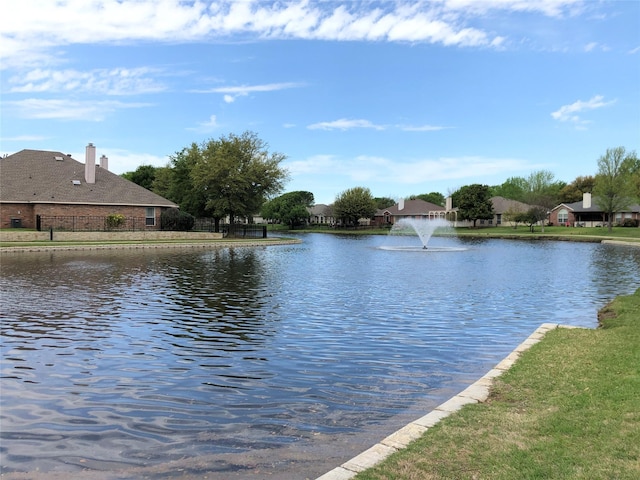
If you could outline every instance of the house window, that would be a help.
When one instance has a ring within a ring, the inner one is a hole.
[[[156,221],[155,212],[155,208],[153,207],[147,207],[146,210],[145,226],[155,226],[155,219]]]
[[[558,223],[561,225],[568,223],[568,212],[566,209],[562,209],[558,211]]]
[[[622,213],[616,213],[615,216],[615,223],[617,224],[621,224],[623,223],[623,219],[624,217]]]
[[[501,214],[497,214],[496,217],[496,223],[497,225],[501,225],[502,223],[502,216]]]

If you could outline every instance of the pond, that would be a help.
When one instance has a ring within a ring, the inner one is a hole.
[[[320,476],[446,400],[487,372],[544,321],[595,328],[598,309],[619,294],[631,294],[640,284],[640,248],[585,243],[432,238],[431,243],[457,248],[429,251],[389,248],[415,244],[418,238],[305,234],[300,244],[247,248],[78,251],[2,255],[2,294],[1,465],[4,478],[23,478],[20,472],[29,472],[29,478],[257,478],[302,479]]]

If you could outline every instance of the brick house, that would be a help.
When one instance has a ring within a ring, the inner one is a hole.
[[[86,158],[84,164],[61,152],[34,150],[24,150],[0,159],[0,228],[19,227],[46,230],[55,221],[79,222],[86,225],[63,225],[64,229],[90,230],[104,228],[106,217],[111,214],[119,214],[125,217],[128,229],[145,230],[160,230],[160,212],[170,208],[177,208],[176,204],[108,170],[108,160],[103,154],[97,166],[95,158],[97,149],[90,143],[86,148]]]
[[[386,226],[390,226],[402,219],[408,218],[423,219],[432,219],[447,218],[447,208],[419,199],[407,200],[401,199],[399,203],[387,208],[378,210],[375,214],[374,218],[374,222],[378,227]]]
[[[589,227],[600,226],[605,226],[608,222],[608,216],[606,212],[603,212],[597,203],[597,199],[592,199],[591,193],[584,193],[582,201],[570,203],[563,203],[551,209],[549,221],[554,225],[575,226],[585,226]],[[624,211],[614,212],[613,224],[622,225],[627,221],[631,221],[637,225],[640,223],[640,205],[637,204],[628,206]]]

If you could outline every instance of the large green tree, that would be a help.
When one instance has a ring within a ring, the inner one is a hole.
[[[415,195],[410,195],[409,200],[418,199],[444,207],[445,205],[445,199],[444,195],[438,192],[432,192],[423,194]]]
[[[284,154],[268,152],[268,145],[253,132],[247,131],[240,135],[230,134],[198,144],[194,144],[178,153],[172,159],[175,169],[180,166],[185,171],[175,172],[175,179],[189,192],[183,192],[192,207],[215,219],[217,228],[220,219],[228,216],[231,223],[239,216],[249,217],[259,212],[264,202],[270,197],[279,193],[288,177],[288,173],[280,164],[286,158]]]
[[[584,193],[592,193],[593,187],[596,179],[592,176],[579,176],[573,181],[560,190],[558,201],[560,203],[572,203],[582,200]]]
[[[525,193],[527,189],[527,180],[523,177],[510,177],[500,185],[491,187],[491,196],[500,196],[504,198],[524,202],[525,200]]]
[[[194,142],[188,147],[170,157],[171,161],[171,168],[156,176],[156,182],[161,183],[163,188],[166,188],[166,197],[180,206],[181,210],[185,211],[196,217],[203,217],[207,215],[207,193],[205,189],[195,187],[193,171],[202,154],[200,146]]]
[[[607,214],[608,230],[612,231],[615,212],[619,212],[630,206],[636,198],[636,191],[633,179],[633,171],[638,161],[635,151],[627,152],[623,146],[610,149],[607,149],[606,153],[598,159],[598,169],[593,190],[594,199],[601,210]]]
[[[396,204],[396,202],[393,198],[389,197],[375,197],[374,200],[378,209],[384,209],[392,206]]]
[[[266,219],[273,220],[286,224],[293,228],[298,225],[305,224],[309,216],[308,208],[314,205],[314,197],[313,193],[306,191],[295,191],[286,193],[266,202],[262,207],[261,212],[261,216]]]
[[[141,165],[134,171],[126,172],[121,175],[122,177],[139,185],[149,190],[152,190],[153,181],[154,181],[156,173],[156,167],[149,165]]]
[[[376,203],[369,189],[364,187],[355,187],[339,193],[333,205],[334,216],[342,220],[344,225],[357,225],[360,218],[369,218],[373,217],[377,209]]]
[[[453,206],[458,208],[458,218],[461,220],[469,220],[473,222],[473,226],[475,229],[477,220],[482,219],[487,220],[492,219],[494,214],[491,199],[491,191],[488,185],[475,184],[462,187],[452,195]]]

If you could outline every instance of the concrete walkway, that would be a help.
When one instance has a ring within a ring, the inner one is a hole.
[[[336,468],[316,479],[319,480],[346,480],[355,477],[358,473],[375,466],[393,453],[406,447],[413,441],[419,438],[431,427],[435,425],[444,418],[461,409],[464,405],[483,402],[487,400],[493,380],[505,372],[512,366],[522,353],[541,340],[548,331],[558,328],[581,328],[549,323],[545,323],[539,327],[515,349],[491,370],[477,381],[455,396],[437,407],[426,415],[414,421],[387,437],[377,444]]]

